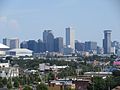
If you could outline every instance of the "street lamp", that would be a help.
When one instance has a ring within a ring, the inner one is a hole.
[[[92,75],[92,82],[93,86],[92,90],[94,90],[94,75]]]

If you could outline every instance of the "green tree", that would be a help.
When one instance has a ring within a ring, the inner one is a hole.
[[[54,80],[55,75],[51,72],[49,73],[48,74],[48,80]]]
[[[4,78],[2,80],[3,85],[7,85],[7,80],[8,79]]]
[[[18,88],[19,86],[19,82],[16,78],[14,81],[14,87]]]
[[[7,88],[10,89],[12,88],[12,83],[9,81],[7,84]]]
[[[0,80],[0,88],[4,88],[2,87],[4,86],[2,82]]]
[[[94,90],[92,89],[97,90],[107,90],[105,89],[106,87],[105,80],[101,78],[103,77],[93,77],[92,79],[92,83],[93,84],[89,85],[88,90]]]
[[[120,71],[119,70],[115,70],[111,73],[113,73],[113,76],[120,76]]]
[[[31,87],[27,85],[27,86],[24,87],[23,90],[32,90],[32,88]]]
[[[48,90],[48,87],[43,83],[41,83],[37,85],[36,90]]]

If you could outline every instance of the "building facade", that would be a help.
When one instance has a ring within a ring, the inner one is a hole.
[[[17,38],[4,38],[3,40],[3,44],[9,46],[11,50],[12,49],[19,48],[19,39]]]
[[[75,45],[74,36],[74,32],[73,28],[69,27],[67,28],[66,29],[66,46],[69,46],[73,49],[75,49]]]
[[[45,48],[46,50],[44,51],[53,52],[54,52],[54,36],[52,32],[52,30],[44,30],[43,35],[43,41],[45,44]]]
[[[35,54],[37,51],[37,42],[34,40],[30,40],[26,43],[28,44],[28,48],[26,49],[32,50]]]
[[[78,51],[85,51],[85,43],[82,43],[76,40],[75,43],[75,50]]]
[[[63,52],[63,38],[62,37],[58,37],[54,39],[54,51],[57,52]]]
[[[88,42],[85,42],[85,51],[90,51],[97,50],[97,42],[90,41],[86,41]]]
[[[111,32],[113,31],[109,30],[105,30],[104,32],[104,36],[103,43],[104,54],[110,54],[111,52]]]

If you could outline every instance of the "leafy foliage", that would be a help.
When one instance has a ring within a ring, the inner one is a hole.
[[[41,83],[37,85],[36,90],[48,90],[48,87],[43,83]]]

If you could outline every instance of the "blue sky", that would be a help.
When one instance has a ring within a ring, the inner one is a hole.
[[[104,29],[108,29],[112,30],[112,40],[115,40],[120,41],[120,0],[0,0],[0,30],[1,34],[0,36],[1,42],[4,37],[12,38],[16,37],[20,38],[20,41],[32,39],[38,40],[36,39],[42,39],[42,34],[45,29],[49,29],[53,30],[55,37],[60,36],[64,37],[64,41],[65,39],[65,28],[70,26],[74,28],[75,30],[75,39],[76,39],[82,42],[87,41],[97,41],[99,45],[102,45],[103,33]]]

